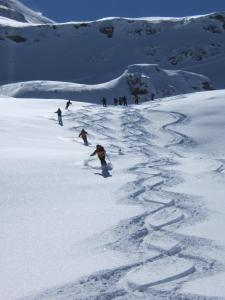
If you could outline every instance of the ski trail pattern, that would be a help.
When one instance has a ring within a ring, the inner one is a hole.
[[[52,288],[32,297],[23,298],[23,300],[44,300],[111,299],[149,299],[154,300],[158,299],[215,300],[220,298],[179,293],[183,284],[189,280],[211,275],[222,268],[219,262],[209,257],[206,252],[214,247],[210,240],[179,234],[176,229],[202,220],[206,217],[206,213],[202,207],[200,199],[196,199],[195,195],[180,194],[168,191],[167,187],[173,186],[182,181],[182,176],[180,172],[171,171],[168,167],[177,164],[176,158],[183,155],[174,151],[173,146],[179,145],[183,147],[195,144],[189,137],[171,128],[172,126],[187,122],[187,116],[176,112],[166,113],[160,110],[148,109],[143,112],[138,108],[131,106],[125,109],[110,108],[106,110],[94,105],[89,105],[77,112],[75,117],[72,113],[66,118],[72,125],[69,130],[79,130],[83,125],[93,139],[96,135],[101,136],[101,141],[106,143],[111,155],[116,158],[118,147],[118,128],[113,128],[111,118],[115,121],[115,113],[118,117],[119,129],[121,133],[119,137],[122,141],[127,155],[135,153],[141,161],[127,171],[135,175],[135,180],[127,184],[124,189],[128,194],[128,198],[120,200],[126,203],[132,203],[141,205],[146,213],[121,222],[114,228],[102,233],[101,240],[106,240],[104,248],[120,251],[136,258],[136,262],[109,270],[103,270],[82,278],[78,281],[56,288]],[[156,116],[164,121],[165,115],[168,121],[156,130],[151,121],[151,117]],[[159,145],[156,140],[158,135],[165,135],[165,144]],[[222,174],[224,170],[224,161],[221,161],[221,165],[215,172]],[[161,270],[163,265],[164,275],[155,276]],[[110,240],[106,239],[110,235]]]

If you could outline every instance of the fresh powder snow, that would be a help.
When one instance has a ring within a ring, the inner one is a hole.
[[[224,278],[223,273],[225,239],[223,234],[224,222],[224,162],[223,147],[225,91],[213,91],[176,96],[140,105],[103,107],[93,104],[74,102],[68,111],[64,110],[65,100],[0,98],[0,112],[2,145],[1,150],[1,251],[1,291],[3,299],[80,299],[97,298],[103,295],[120,295],[127,299],[141,293],[147,297],[165,295],[186,296],[190,295],[219,296],[224,291],[216,277]],[[90,157],[97,143],[104,145],[113,168],[106,173],[101,169],[97,157]],[[88,133],[89,146],[85,146],[78,136],[83,127]],[[59,126],[55,112],[58,106],[62,108],[64,127]],[[203,288],[212,279],[212,288]]]
[[[225,12],[219,12],[206,15],[172,18],[152,17],[135,19],[114,17],[93,21],[57,23],[30,9],[17,0],[0,0],[0,56],[1,60],[0,87],[0,223],[0,300],[63,300],[110,299],[127,300],[140,299],[163,300],[167,299],[214,300],[225,299],[225,239],[224,235],[225,221],[224,186],[225,172],[225,84],[223,75],[225,64]],[[102,145],[106,151],[107,167],[102,167],[97,155],[91,156],[96,149],[96,145]],[[129,105],[114,105],[114,100],[125,96]],[[82,129],[86,130],[88,142],[84,142],[79,136]],[[62,122],[58,120],[59,107],[62,113]],[[67,110],[65,105],[70,99],[72,103]],[[107,104],[102,107],[104,96]]]

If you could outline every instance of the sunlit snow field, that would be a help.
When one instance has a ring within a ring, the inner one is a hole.
[[[224,252],[225,242],[223,229],[225,225],[224,210],[224,173],[225,91],[216,91],[177,96],[136,106],[104,108],[98,105],[74,102],[69,111],[64,111],[65,100],[52,100],[0,98],[1,153],[0,158],[0,223],[1,278],[0,285],[1,299],[13,300],[29,296],[25,299],[87,299],[103,295],[120,295],[126,299],[135,299],[139,296],[148,299],[154,295],[159,299],[164,295],[198,295],[223,297],[225,293],[223,286],[225,257]],[[106,173],[102,171],[97,157],[89,158],[97,143],[103,144],[113,168]],[[85,146],[77,136],[82,128],[88,131],[89,146]],[[58,107],[62,107],[64,127],[59,126],[55,112]],[[82,285],[81,276],[96,274],[96,285],[92,286],[87,276]]]

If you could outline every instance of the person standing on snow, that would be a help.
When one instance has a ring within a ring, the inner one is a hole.
[[[59,109],[55,112],[58,116],[58,122],[60,126],[63,126],[62,116],[62,112],[60,108],[57,108]]]
[[[106,107],[107,105],[107,101],[105,97],[103,97],[102,100],[103,107]]]
[[[116,98],[114,98],[114,105],[117,106],[118,104],[118,99]]]
[[[88,145],[87,135],[88,133],[83,129],[82,129],[79,135],[79,138],[80,136],[83,140],[85,145]]]
[[[102,168],[103,167],[107,166],[106,159],[105,161],[106,152],[103,146],[99,145],[96,145],[96,150],[89,156],[93,156],[97,154],[99,159],[101,163]]]
[[[123,105],[126,106],[128,105],[127,99],[125,95],[123,98]]]
[[[139,104],[139,100],[138,95],[135,95],[135,104]]]
[[[66,103],[65,110],[68,110],[69,106],[73,104],[72,103],[69,99]]]
[[[155,94],[153,93],[151,93],[151,100],[153,101],[155,97]]]

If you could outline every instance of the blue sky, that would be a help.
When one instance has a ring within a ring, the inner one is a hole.
[[[105,17],[112,16],[134,17],[155,16],[182,16],[202,14],[218,11],[225,11],[225,0],[19,0],[31,8],[42,12],[46,16],[57,21],[68,21],[93,20]]]

